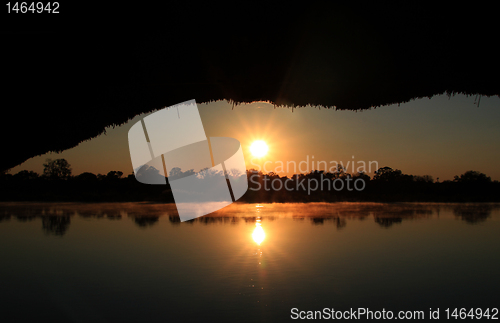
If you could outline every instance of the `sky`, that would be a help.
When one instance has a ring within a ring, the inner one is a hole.
[[[411,175],[430,175],[435,179],[448,180],[469,170],[475,170],[486,174],[494,180],[500,180],[500,126],[500,97],[482,97],[478,106],[476,96],[457,95],[453,96],[440,95],[429,98],[416,99],[406,103],[385,106],[362,111],[344,111],[307,106],[295,109],[275,107],[271,103],[261,102],[237,105],[224,101],[197,104],[206,135],[210,137],[233,137],[241,142],[247,167],[267,172],[274,171],[283,176],[316,169],[331,170],[338,164],[344,165],[351,174],[363,169],[371,176],[378,167],[388,166]],[[31,170],[43,174],[43,164],[47,158],[55,159],[64,158],[71,164],[74,176],[86,172],[105,174],[112,170],[121,171],[126,175],[133,172],[128,146],[128,129],[147,114],[143,114],[118,127],[106,129],[105,134],[81,143],[77,146],[60,153],[50,153],[35,157],[10,170],[11,175],[23,170]],[[252,157],[248,147],[254,140],[264,140],[270,148],[268,154],[260,159]]]

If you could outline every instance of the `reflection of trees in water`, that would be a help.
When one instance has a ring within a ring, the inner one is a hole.
[[[151,226],[155,224],[159,221],[159,217],[147,216],[136,216],[135,218],[134,216],[134,221],[139,227],[143,228]]]
[[[79,211],[77,212],[78,216],[79,216],[83,218],[101,218],[105,216],[102,213],[94,211],[90,211],[82,210],[84,211]]]
[[[44,216],[46,217],[42,217],[42,226],[45,233],[50,235],[50,234],[58,236],[61,236],[65,234],[69,227],[70,221],[70,216]]]
[[[324,225],[326,221],[326,223],[333,223],[336,227],[337,229],[341,229],[345,227],[346,225],[346,220],[344,217],[334,216],[326,216],[324,217],[315,217],[311,218],[311,223],[315,225]]]
[[[37,218],[36,216],[30,215],[19,215],[15,217],[17,218],[16,219],[21,222],[26,222],[31,221]]]
[[[324,224],[324,218],[318,217],[320,218],[311,218],[312,223],[315,224],[322,224],[320,225]]]
[[[490,217],[493,207],[490,205],[462,205],[454,207],[453,212],[455,216],[460,218],[467,223],[471,224],[475,224],[486,221],[486,219]]]
[[[20,222],[29,222],[38,218],[42,218],[42,228],[45,233],[60,236],[64,235],[68,228],[70,223],[70,217],[73,213],[73,211],[56,209],[48,207],[49,208],[34,207],[26,205],[16,205],[8,208],[5,208],[0,216],[0,222],[3,220],[10,220],[12,216]]]
[[[406,220],[421,218],[427,218],[446,210],[467,223],[480,223],[490,218],[493,209],[499,207],[492,204],[426,204],[396,203],[392,204],[376,203],[319,203],[317,204],[291,205],[287,204],[267,205],[260,209],[259,218],[263,221],[271,221],[283,217],[299,221],[305,220],[313,225],[332,225],[339,229],[345,228],[348,220],[363,220],[373,217],[375,223],[384,228],[389,228]],[[171,225],[181,225],[180,220],[174,204],[123,203],[83,204],[46,203],[28,204],[0,205],[0,223],[14,219],[22,222],[26,222],[41,218],[43,231],[49,234],[61,236],[68,230],[71,217],[76,215],[85,218],[119,220],[125,217],[130,217],[139,228],[148,228],[158,224],[160,216],[167,216]],[[185,222],[188,226],[197,223],[206,225],[215,224],[227,224],[232,225],[242,222],[254,224],[257,218],[255,214],[255,204],[242,204],[233,209],[229,208]]]
[[[429,215],[429,216],[433,214],[433,211],[430,209],[419,209],[415,210],[415,212],[417,215]]]
[[[344,210],[337,213],[342,217],[346,219],[351,219],[364,220],[368,217],[370,216],[370,212],[366,210],[351,210],[353,211],[348,210]]]
[[[196,218],[197,222],[204,224],[220,223],[233,225],[238,223],[240,218],[232,216],[228,217],[207,217],[203,216],[205,217]]]
[[[246,223],[250,223],[254,224],[257,218],[253,216],[249,217],[235,216],[201,216],[203,217],[195,218],[181,223],[191,224],[197,223],[206,224],[204,225],[213,224],[228,224],[233,225],[238,223],[243,220]],[[168,218],[171,224],[176,225],[180,224],[181,222],[178,215],[169,215]],[[266,221],[271,221],[276,220],[274,216],[265,217]]]
[[[121,219],[122,217],[121,210],[117,209],[105,209],[102,213],[105,218],[112,220]]]
[[[391,227],[394,223],[401,223],[403,219],[404,218],[398,217],[375,217],[375,222],[383,227],[387,228]]]
[[[358,203],[354,204],[341,204],[333,207],[330,205],[316,207],[312,206],[306,209],[303,216],[295,215],[292,217],[296,220],[310,219],[311,223],[315,225],[322,225],[329,222],[334,224],[338,229],[345,228],[347,219],[352,220],[364,220],[372,216],[375,222],[385,228],[389,228],[396,223],[400,223],[404,220],[417,218],[428,217],[432,216],[433,211],[431,206],[410,204],[403,204]]]
[[[400,205],[393,205],[395,206],[390,206],[388,210],[380,209],[373,212],[374,221],[382,227],[385,228],[390,228],[394,224],[400,224],[404,220],[426,217],[430,217],[433,213],[433,209],[420,205],[416,205],[412,208],[405,207]]]
[[[111,209],[103,209],[98,211],[92,210],[80,210],[76,212],[80,217],[87,218],[106,218],[111,220],[120,219],[122,218],[122,210],[118,209],[113,209],[109,208]]]
[[[228,224],[233,225],[238,223],[243,220],[246,223],[250,223],[254,224],[257,218],[258,217],[252,216],[248,217],[238,216],[201,216],[203,217],[196,218],[183,222],[189,224],[199,223],[207,225],[212,224]],[[168,217],[170,224],[177,225],[181,223],[178,215],[169,215]],[[270,216],[268,217],[260,218],[261,220],[272,221],[276,220],[274,216]]]
[[[177,214],[177,216],[171,215],[168,216],[168,217],[171,224],[177,225],[181,223],[180,218]]]
[[[11,215],[9,214],[0,214],[0,222],[7,221],[9,221],[11,217]]]

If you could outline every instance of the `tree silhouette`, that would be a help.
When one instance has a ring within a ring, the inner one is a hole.
[[[413,177],[414,181],[419,182],[429,183],[433,183],[434,181],[432,176],[428,175],[418,176],[419,175],[414,175]]]
[[[274,172],[264,173],[251,168],[241,175],[240,170],[228,169],[227,173],[236,181],[247,181],[248,190],[238,201],[243,202],[327,202],[352,201],[398,202],[498,202],[500,198],[500,183],[477,171],[468,171],[451,181],[434,182],[432,176],[403,174],[401,170],[385,166],[378,169],[372,179],[364,172],[350,174],[341,165],[337,165],[335,173],[322,170],[313,170],[305,174],[295,174],[289,178]],[[105,175],[86,172],[72,177],[69,163],[63,159],[51,160],[47,158],[43,175],[39,177],[36,172],[24,170],[14,175],[0,172],[0,201],[38,201],[42,200],[53,201],[156,201],[168,203],[174,202],[171,181],[188,176],[193,176],[189,181],[194,184],[197,194],[219,190],[218,185],[225,185],[227,180],[222,171],[218,171],[213,168],[203,168],[196,174],[192,168],[185,171],[178,167],[171,168],[168,180],[156,167],[146,165],[137,169],[137,177],[133,173],[125,177],[121,171],[110,171]],[[212,187],[212,181],[203,181],[212,178],[219,184]],[[222,177],[223,180],[216,180],[215,177]],[[164,185],[143,185],[146,183]]]
[[[174,167],[170,170],[169,175],[169,180],[173,180],[178,179],[185,177],[190,176],[195,174],[194,169],[190,169],[186,171],[183,172],[180,167]],[[207,171],[207,169],[203,169],[204,173],[208,172]]]
[[[21,180],[30,180],[35,179],[39,177],[39,174],[33,171],[23,170],[14,175],[14,178]]]
[[[112,180],[116,180],[121,178],[123,174],[123,172],[119,171],[111,171],[107,173],[106,178]]]
[[[375,173],[373,179],[376,180],[389,181],[401,175],[403,173],[399,170],[395,170],[390,167],[387,166],[379,168]]]
[[[486,176],[484,173],[482,173],[475,171],[470,170],[459,176],[454,176],[454,182],[465,183],[487,183],[491,182],[491,177]]]
[[[76,175],[76,179],[80,180],[81,181],[96,181],[98,177],[94,174],[89,172],[84,172],[77,176]]]
[[[72,170],[69,163],[64,159],[55,159],[57,160],[46,159],[46,163],[43,164],[44,168],[43,175],[48,178],[53,179],[68,179],[71,175]]]
[[[411,175],[403,174],[401,170],[385,166],[385,167],[380,168],[376,171],[374,176],[373,179],[377,181],[390,182],[412,181],[413,179],[413,175]]]
[[[353,179],[359,179],[357,178],[364,180],[365,182],[369,182],[370,180],[370,176],[365,173],[367,172],[363,172],[363,171],[361,172],[357,172],[357,173],[353,175]]]

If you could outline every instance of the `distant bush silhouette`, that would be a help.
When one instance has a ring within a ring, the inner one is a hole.
[[[454,176],[454,182],[465,183],[489,183],[491,182],[491,178],[482,173],[475,171],[470,170],[459,176]]]
[[[266,174],[252,169],[247,171],[248,190],[239,201],[244,202],[322,202],[349,201],[404,202],[500,202],[500,183],[477,171],[468,171],[450,181],[436,182],[428,175],[420,176],[405,174],[400,170],[386,166],[378,169],[372,178],[366,173],[349,174],[343,167],[336,168],[336,172],[314,171],[304,174],[296,174],[289,178],[272,172]],[[48,160],[43,175],[39,176],[36,172],[23,170],[14,175],[5,172],[0,174],[0,199],[6,201],[116,201],[152,201],[172,203],[174,200],[168,179],[172,180],[194,175],[203,184],[201,179],[208,176],[223,176],[222,173],[212,172],[207,169],[195,174],[193,170],[183,171],[179,168],[173,168],[166,179],[156,168],[149,166],[138,171],[138,176],[150,176],[167,185],[149,185],[138,182],[133,174],[124,177],[121,171],[111,171],[104,175],[85,172],[75,176],[70,176],[71,168],[66,160]],[[363,190],[354,189],[354,183]]]

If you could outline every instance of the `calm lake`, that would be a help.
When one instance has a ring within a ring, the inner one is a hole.
[[[428,319],[430,308],[440,310],[440,318],[444,319],[446,308],[499,308],[500,302],[500,204],[440,204],[320,203],[296,204],[233,204],[215,213],[187,222],[179,223],[174,205],[138,203],[0,203],[0,322],[170,322],[203,321],[222,322],[291,321],[291,308],[301,311],[321,311],[325,308],[345,311],[362,307],[375,311],[423,311]]]

